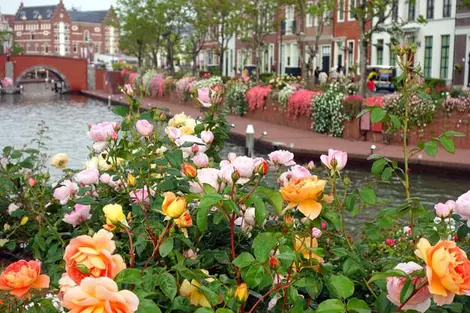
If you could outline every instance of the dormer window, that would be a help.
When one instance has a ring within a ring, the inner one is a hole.
[[[37,19],[39,15],[39,12],[35,10],[33,13],[33,19]]]
[[[26,15],[25,11],[21,11],[20,13],[20,17],[22,20],[26,20]]]
[[[50,19],[52,15],[53,12],[51,10],[47,10],[46,15],[47,19]]]

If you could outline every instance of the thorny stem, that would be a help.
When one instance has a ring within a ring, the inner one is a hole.
[[[233,261],[236,257],[235,244],[235,234],[234,236],[235,230],[235,221],[236,215],[234,211],[230,219],[230,241],[231,247],[232,259]],[[235,266],[235,268],[237,283],[240,284],[241,282],[240,278],[240,274],[239,270],[237,266]]]
[[[260,175],[260,176],[258,180],[255,184],[252,190],[247,194],[241,198],[238,202],[239,204],[243,202],[249,197],[251,196],[251,195],[256,189],[260,183],[263,177],[263,176]]]
[[[129,240],[129,246],[130,262],[130,266],[132,269],[135,265],[135,251],[133,243],[132,236],[130,230],[126,227],[124,227],[125,230],[128,236]]]
[[[421,285],[417,288],[415,288],[415,289],[411,295],[402,303],[400,305],[397,309],[396,313],[401,312],[401,311],[406,304],[424,287],[428,285],[427,279],[426,281],[424,281],[422,285]]]
[[[158,250],[162,243],[165,236],[168,232],[170,229],[172,225],[172,221],[169,221],[166,227],[162,233],[159,237],[158,241],[150,257],[147,261],[143,268],[142,267],[141,274],[144,271],[150,262],[154,257],[157,254]],[[158,258],[158,255],[157,256]]]
[[[268,291],[260,298],[258,300],[253,306],[248,313],[253,313],[256,307],[270,294],[279,290],[284,289],[290,286],[290,284],[288,283],[284,283],[286,284],[278,285],[275,287],[274,287]]]

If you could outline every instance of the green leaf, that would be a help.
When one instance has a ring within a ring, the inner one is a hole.
[[[459,132],[453,131],[447,131],[443,134],[448,137],[463,137],[466,135],[464,134]]]
[[[382,173],[381,176],[381,180],[384,181],[388,181],[392,178],[393,174],[393,168],[389,167],[386,167]]]
[[[399,119],[396,115],[390,114],[389,116],[394,128],[397,129],[399,129],[401,127],[401,123]]]
[[[176,295],[177,293],[177,289],[176,280],[172,275],[167,272],[163,272],[158,276],[159,284],[160,288],[165,295],[166,296],[172,300]]]
[[[343,267],[343,272],[346,276],[351,277],[362,271],[363,267],[357,262],[352,258],[349,258],[344,262]]]
[[[385,167],[387,163],[388,162],[384,159],[379,159],[375,161],[374,162],[371,169],[371,173],[376,176],[380,176]]]
[[[178,150],[166,152],[165,156],[170,164],[175,168],[180,168],[183,162],[183,158],[182,151],[178,149]]]
[[[368,283],[370,283],[374,281],[384,279],[388,277],[409,277],[404,271],[396,269],[392,270],[391,270],[373,275],[369,280]]]
[[[358,119],[364,115],[368,112],[370,112],[371,108],[365,108],[367,109],[363,109],[359,114],[357,114],[356,118]]]
[[[95,203],[94,199],[87,195],[86,196],[76,199],[76,203],[86,205],[90,205]]]
[[[252,245],[254,252],[254,254],[257,260],[262,263],[266,262],[268,259],[270,251],[274,248],[278,241],[276,237],[273,233],[265,232],[267,233],[262,233],[257,236],[254,240]]]
[[[205,195],[202,199],[200,203],[200,206],[205,207],[210,207],[216,204],[220,201],[223,200],[223,196],[219,194],[215,193],[217,194],[211,194]]]
[[[430,95],[426,93],[421,90],[418,90],[417,92],[417,96],[422,99],[424,100],[431,101],[432,99],[431,95]]]
[[[169,253],[173,250],[174,242],[173,238],[168,238],[159,248],[159,253],[161,257],[165,257],[169,255]]]
[[[253,264],[249,269],[246,274],[245,280],[249,287],[252,288],[257,287],[262,281],[264,277],[264,269],[261,264]]]
[[[141,274],[139,269],[133,268],[128,268],[119,272],[119,273],[115,278],[116,283],[121,284],[133,284],[137,285],[141,283],[142,281],[142,274]]]
[[[335,299],[328,299],[319,304],[316,313],[342,313],[346,312],[346,309],[343,302],[341,300]]]
[[[411,279],[407,279],[404,283],[400,293],[400,302],[402,303],[406,301],[412,295],[414,291],[414,284],[412,280]]]
[[[423,148],[426,154],[433,157],[435,156],[438,150],[438,145],[437,141],[433,139],[433,140],[424,143],[424,144]]]
[[[454,154],[455,152],[455,145],[452,139],[446,136],[441,136],[440,138],[440,142],[444,149],[449,153]]]
[[[0,248],[1,248],[10,241],[7,239],[0,239]]]
[[[213,313],[215,312],[211,309],[204,307],[200,307],[202,308],[198,308],[194,313]]]
[[[205,232],[207,229],[207,221],[208,213],[210,209],[210,206],[206,206],[204,207],[200,206],[197,211],[197,215],[196,218],[198,229],[199,229],[201,233],[205,233]]]
[[[113,106],[111,110],[112,110],[113,113],[122,117],[124,117],[128,114],[129,110],[130,109],[126,106]]]
[[[281,193],[278,191],[267,188],[262,186],[258,186],[256,189],[256,193],[259,193],[265,196],[268,201],[274,208],[279,215],[283,209],[283,199]]]
[[[384,313],[392,313],[396,312],[396,307],[388,300],[386,291],[382,293],[381,293],[377,299],[376,300],[374,304],[377,311],[377,312]]]
[[[233,313],[233,311],[229,309],[224,308],[220,308],[216,310],[216,313]]]
[[[354,194],[348,194],[345,200],[345,207],[347,211],[353,211],[355,207],[356,198]]]
[[[139,302],[139,306],[137,311],[135,312],[138,313],[161,313],[161,311],[157,304],[155,304],[152,300],[146,299],[140,299]]]
[[[328,210],[327,212],[326,210],[322,212],[322,217],[331,222],[336,228],[340,228],[341,226],[341,222],[339,216],[336,212],[330,211]]]
[[[371,311],[370,307],[368,305],[365,301],[355,298],[349,299],[347,306],[348,312],[355,313],[370,313]]]
[[[371,112],[371,122],[375,124],[376,123],[380,122],[384,119],[387,114],[387,112],[383,109],[379,107],[374,107]]]
[[[265,205],[263,200],[255,195],[251,195],[251,197],[250,197],[253,202],[255,209],[255,216],[256,222],[258,225],[262,225],[265,220],[267,213]]]
[[[250,253],[246,252],[243,252],[235,258],[232,262],[234,265],[240,268],[242,268],[251,265],[255,260],[255,259]]]
[[[359,194],[361,199],[365,202],[369,204],[375,204],[376,202],[376,195],[374,189],[370,187],[366,186],[359,190]]]
[[[339,276],[331,276],[330,281],[330,282],[334,287],[338,295],[343,298],[347,298],[353,295],[354,291],[354,284],[352,280],[351,281],[348,277],[341,275],[337,275]]]

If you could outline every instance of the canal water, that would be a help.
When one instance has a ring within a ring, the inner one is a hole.
[[[0,96],[0,149],[9,144],[19,147],[25,144],[30,144],[32,139],[36,137],[39,122],[44,121],[48,128],[46,135],[51,138],[46,142],[48,148],[47,152],[50,156],[60,152],[68,153],[70,160],[69,164],[71,168],[78,169],[83,166],[88,154],[88,147],[91,142],[87,135],[88,123],[97,123],[103,121],[119,121],[120,117],[113,114],[107,107],[106,103],[80,95],[56,95],[51,90],[46,90],[44,84],[27,84],[23,95],[6,95]],[[443,202],[449,199],[455,199],[460,195],[470,189],[470,181],[468,177],[451,174],[447,175],[443,173],[411,173],[411,180],[413,195],[422,198],[424,203],[430,208],[437,202]],[[355,186],[361,186],[374,180],[370,173],[369,168],[348,166],[346,172]],[[379,189],[378,197],[395,204],[400,203],[403,198],[403,191],[400,185],[396,182]],[[244,148],[228,142],[223,152],[225,155],[231,151],[242,155]],[[60,174],[51,168],[51,174],[56,177]],[[320,164],[319,160],[314,160],[316,164]],[[276,179],[272,176],[272,182]]]

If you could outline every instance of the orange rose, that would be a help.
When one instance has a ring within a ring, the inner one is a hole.
[[[81,280],[88,276],[97,277],[108,277],[113,278],[122,270],[126,268],[124,261],[120,255],[112,255],[116,247],[114,241],[112,241],[113,234],[107,231],[102,229],[92,237],[85,235],[80,236],[72,239],[67,247],[63,258],[66,263],[66,270],[68,275],[76,284],[80,284]]]
[[[41,261],[29,261],[21,260],[11,264],[4,270],[0,276],[0,290],[10,291],[10,294],[20,298],[29,298],[29,289],[43,289],[49,287],[50,279],[46,274],[40,274]]]
[[[139,303],[138,297],[133,293],[131,291],[125,290],[118,291],[118,286],[113,280],[107,277],[96,278],[88,277],[83,279],[80,285],[72,288],[65,293],[64,298],[62,302],[62,306],[69,309],[69,313],[88,312],[108,312],[133,313],[138,309]]]
[[[430,293],[434,295],[434,300],[438,305],[451,304],[455,295],[470,294],[470,263],[465,252],[458,247],[454,241],[439,241],[435,246],[431,246],[427,239],[421,238],[417,245],[417,249],[415,253],[418,257],[424,260],[426,264],[426,270]]]
[[[317,176],[309,176],[311,177],[299,178],[292,178],[288,183],[281,187],[280,191],[285,201],[289,202],[287,209],[298,207],[299,211],[312,220],[313,220],[320,215],[322,206],[319,202],[321,200],[329,200],[322,195],[327,182],[326,180],[319,180]]]

